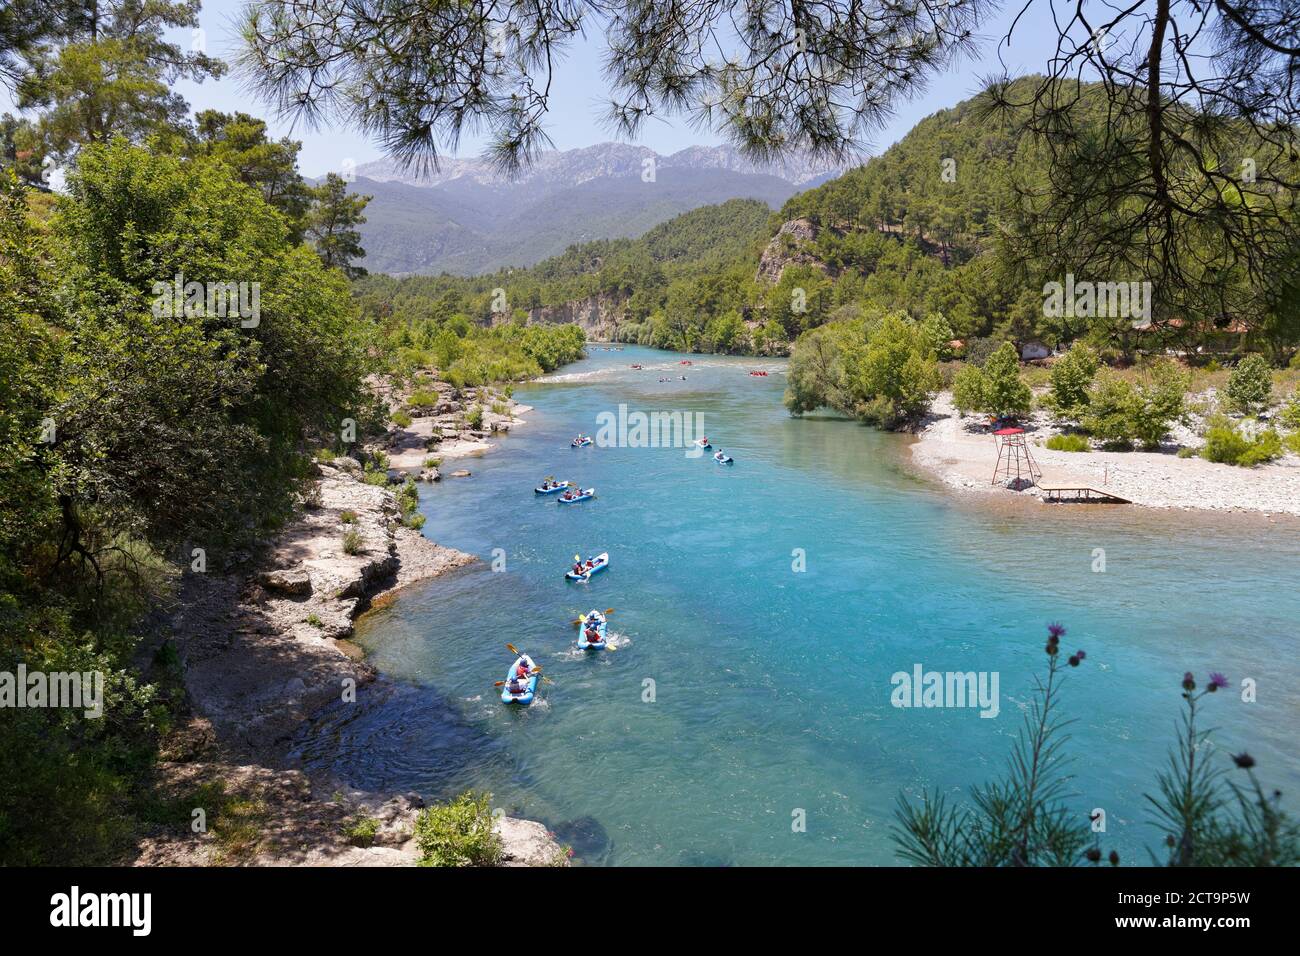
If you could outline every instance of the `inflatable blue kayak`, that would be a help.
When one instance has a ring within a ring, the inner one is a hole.
[[[577,573],[571,568],[565,575],[567,579],[575,581],[585,581],[590,580],[591,576],[604,570],[609,566],[609,557],[608,553],[603,553],[592,559],[594,566],[587,570],[584,563],[584,569],[581,573]]]
[[[506,682],[502,689],[501,699],[503,703],[510,704],[528,705],[532,703],[535,697],[537,685],[540,679],[540,674],[532,673],[525,679],[519,680],[520,693],[511,693],[511,683],[520,664],[524,664],[531,672],[535,671],[535,665],[531,658],[525,654],[517,658],[510,668],[506,676]]]
[[[577,645],[580,650],[600,650],[607,648],[607,623],[605,615],[594,608],[586,617],[581,625]],[[594,626],[596,634],[596,641],[589,640],[587,631]]]
[[[592,438],[588,436],[581,436],[571,441],[571,447],[575,448],[588,446],[592,444]]]
[[[571,486],[571,482],[567,481],[552,483],[549,487],[541,486],[535,488],[535,493],[545,495],[552,494],[563,491]]]
[[[587,500],[594,497],[595,488],[587,489],[575,489],[574,494],[570,495],[566,494],[557,499],[557,504],[569,504]]]
[[[734,463],[734,459],[730,456],[726,455],[719,451],[713,457],[713,459],[716,463],[729,465]]]

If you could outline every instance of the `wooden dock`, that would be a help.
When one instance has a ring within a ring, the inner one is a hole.
[[[1088,486],[1076,485],[1056,485],[1039,482],[1038,486],[1046,495],[1046,500],[1052,502],[1091,502],[1116,504],[1131,503],[1131,501],[1112,493]]]

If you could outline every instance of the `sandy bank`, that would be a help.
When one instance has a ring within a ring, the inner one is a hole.
[[[1200,458],[1177,458],[1175,445],[1157,452],[1066,452],[1049,450],[1041,443],[1054,432],[1045,415],[1035,414],[1025,425],[1032,452],[1042,470],[1044,484],[1082,484],[1109,491],[1144,507],[1300,515],[1300,458],[1290,454],[1279,461],[1254,468],[1243,468],[1210,462]],[[913,462],[949,486],[966,491],[1003,496],[1042,496],[1036,487],[1018,493],[990,483],[996,460],[994,440],[977,416],[961,416],[952,405],[950,392],[937,396],[930,415],[911,448]]]

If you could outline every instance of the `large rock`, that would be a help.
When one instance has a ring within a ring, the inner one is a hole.
[[[300,569],[274,569],[257,574],[256,580],[263,588],[285,594],[296,595],[306,595],[311,593],[312,587],[310,576],[306,570]]]
[[[568,866],[568,856],[565,850],[541,823],[512,817],[501,816],[496,819],[494,826],[503,843],[503,866]]]

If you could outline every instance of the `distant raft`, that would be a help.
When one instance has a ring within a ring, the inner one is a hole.
[[[579,436],[571,441],[571,447],[577,448],[590,446],[594,442],[590,436]]]
[[[725,454],[720,450],[712,456],[715,462],[722,465],[730,465],[734,463],[734,459],[730,456]]]
[[[595,487],[587,489],[575,489],[571,496],[568,492],[557,499],[557,504],[570,504],[588,500],[594,497]]]
[[[546,483],[534,489],[536,494],[548,495],[563,491],[573,486],[571,481],[551,482],[548,487]]]

